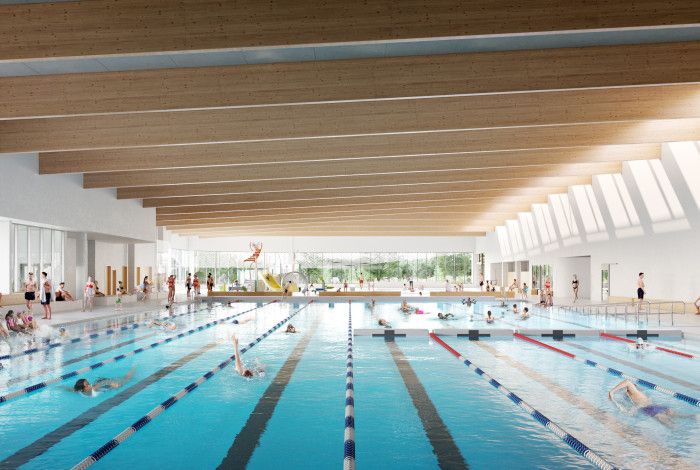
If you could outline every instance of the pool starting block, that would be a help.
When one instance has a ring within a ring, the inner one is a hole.
[[[375,328],[373,329],[354,329],[354,336],[366,336],[388,338],[415,336],[428,336],[428,329],[391,329]]]
[[[508,329],[481,329],[483,330],[475,329],[435,329],[434,334],[441,336],[448,336],[467,337],[471,340],[478,340],[481,338],[488,338],[498,336],[503,336],[505,337],[512,336],[513,331]]]

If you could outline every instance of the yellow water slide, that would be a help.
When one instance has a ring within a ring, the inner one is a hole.
[[[270,273],[270,272],[266,271],[262,273],[262,279],[266,286],[272,291],[280,292],[284,290],[280,285],[277,279]]]

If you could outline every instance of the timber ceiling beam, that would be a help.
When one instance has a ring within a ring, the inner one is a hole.
[[[519,181],[506,188],[499,189],[475,188],[464,190],[462,183],[442,185],[433,192],[401,187],[382,187],[372,190],[361,188],[348,189],[339,194],[331,194],[321,191],[263,193],[217,196],[201,196],[181,198],[160,198],[144,200],[144,207],[156,207],[158,214],[183,214],[249,211],[288,210],[287,205],[295,205],[303,207],[307,210],[327,210],[334,207],[356,208],[377,206],[400,207],[405,205],[414,207],[418,203],[439,204],[451,201],[473,204],[498,202],[504,205],[521,204],[524,198],[531,199],[543,199],[549,194],[567,192],[565,184],[585,184],[591,181],[591,177],[576,177],[561,181],[562,186],[529,187],[520,185]]]
[[[368,216],[339,215],[323,217],[293,217],[257,220],[219,220],[192,222],[180,222],[159,224],[173,230],[184,229],[231,227],[270,226],[285,225],[293,225],[301,223],[310,224],[351,224],[356,225],[375,224],[379,222],[402,224],[414,224],[431,225],[438,224],[446,227],[456,225],[460,227],[468,225],[486,227],[496,226],[506,220],[514,218],[518,214],[509,214],[502,217],[495,217],[485,214],[464,214],[432,215],[428,213],[415,213],[415,214]]]
[[[75,74],[0,78],[0,89],[5,90],[0,106],[0,119],[183,110],[309,103],[478,94],[689,83],[699,82],[700,73],[700,41],[691,42],[529,50],[308,62]]]
[[[398,201],[468,200],[472,202],[491,202],[498,200],[508,203],[516,202],[524,197],[539,198],[555,192],[566,192],[566,187],[575,184],[591,184],[591,176],[540,179],[534,184],[525,184],[521,181],[500,181],[489,183],[488,188],[483,185],[472,185],[467,187],[462,183],[449,183],[440,185],[408,187],[404,186],[384,186],[373,188],[346,188],[342,191],[312,190],[220,195],[209,195],[182,197],[145,198],[142,202],[144,207],[154,207],[165,213],[213,212],[231,210],[247,210],[251,208],[267,208],[278,207],[286,202],[305,207],[325,207],[339,205],[357,206],[374,203],[387,204]]]
[[[408,230],[403,228],[391,227],[384,229],[348,229],[338,228],[300,229],[296,228],[292,229],[236,230],[232,229],[225,229],[218,231],[178,231],[177,234],[183,236],[196,236],[200,238],[212,238],[241,236],[245,237],[264,236],[298,236],[321,237],[339,237],[370,236],[374,237],[387,236],[395,237],[408,236],[438,236],[463,237],[468,236],[483,237],[491,230],[486,230],[475,232],[468,232],[448,230],[441,231],[438,229],[422,227]]]
[[[488,207],[489,213],[502,217],[529,209],[529,205],[524,202],[513,204],[508,208],[502,205],[497,209],[491,209],[492,204],[479,203],[475,204],[463,203],[448,200],[439,205],[423,205],[419,202],[413,203],[406,203],[392,207],[373,206],[369,207],[336,206],[324,208],[312,208],[308,211],[306,207],[283,206],[269,210],[261,210],[235,211],[182,214],[157,214],[156,219],[158,224],[227,220],[260,220],[275,219],[281,217],[330,217],[340,215],[359,217],[366,215],[379,217],[385,214],[393,214],[402,215],[419,213],[440,215],[445,214],[480,214]]]
[[[122,114],[0,121],[0,152],[58,151],[257,141],[330,138],[373,135],[404,134],[460,130],[480,130],[527,126],[549,126],[588,123],[606,124],[616,127],[621,121],[670,120],[700,117],[700,85],[687,85],[560,91],[545,93],[528,93],[450,97],[413,100],[397,100],[233,109],[217,109],[161,113]]]
[[[80,2],[0,5],[0,60],[88,56],[280,46],[453,37],[457,36],[518,34],[523,33],[667,26],[700,23],[700,6],[695,2],[676,0],[638,0],[627,2],[596,0],[591,2],[532,0],[515,4],[503,1],[479,0],[466,4],[447,0],[414,0],[399,4],[389,0],[372,0],[368,2],[349,2],[342,0],[319,2],[291,2],[279,0],[264,2],[208,2],[204,4],[199,0],[122,0],[118,2],[106,0],[93,0]]]
[[[373,146],[347,148],[330,145],[325,149],[318,142],[286,141],[282,142],[266,142],[261,148],[251,144],[232,144],[189,146],[180,146],[64,152],[43,152],[39,154],[39,174],[108,172],[127,178],[149,178],[148,170],[160,170],[158,176],[176,175],[181,169],[193,174],[193,169],[215,167],[223,171],[236,168],[246,172],[245,165],[260,165],[257,171],[268,171],[270,167],[263,164],[277,165],[291,163],[296,165],[285,165],[285,171],[303,171],[296,164],[306,162],[306,167],[311,166],[322,169],[322,164],[364,166],[375,160],[390,159],[399,163],[420,160],[436,162],[443,158],[451,157],[478,167],[497,166],[513,162],[530,162],[522,164],[538,164],[542,162],[556,162],[562,159],[572,163],[579,163],[616,160],[626,156],[630,159],[660,158],[662,145],[656,143],[644,144],[589,146],[581,147],[540,148],[535,150],[513,150],[480,152],[457,151],[458,144],[449,153],[383,153]],[[420,146],[417,150],[427,151],[427,146]]]
[[[173,231],[178,231],[218,232],[225,230],[247,231],[251,233],[267,230],[292,230],[296,229],[313,230],[323,229],[328,230],[365,230],[370,231],[379,230],[383,231],[394,230],[398,231],[411,230],[430,230],[434,232],[444,231],[455,232],[483,232],[492,230],[496,223],[475,224],[455,222],[451,224],[436,224],[424,223],[419,220],[397,220],[384,222],[366,221],[362,222],[354,221],[343,222],[333,221],[324,222],[320,221],[301,221],[289,223],[280,223],[258,224],[254,223],[247,225],[234,224],[228,225],[218,225],[207,227],[173,227]],[[347,225],[347,229],[342,227]]]
[[[84,188],[99,188],[224,182],[236,181],[345,176],[375,174],[390,174],[401,170],[409,172],[429,172],[463,170],[480,170],[506,168],[527,167],[558,164],[599,163],[634,160],[657,159],[661,157],[661,146],[657,143],[625,146],[608,146],[567,149],[551,149],[469,154],[427,155],[404,157],[316,161],[279,164],[238,165],[190,168],[104,172],[83,174],[83,184]]]
[[[125,199],[166,197],[183,197],[209,194],[213,195],[228,194],[258,193],[280,191],[324,190],[342,194],[344,189],[357,187],[374,188],[385,186],[400,186],[415,189],[415,186],[439,186],[448,183],[463,183],[465,189],[469,187],[498,187],[496,183],[500,181],[512,184],[512,180],[520,180],[523,186],[533,186],[537,181],[554,178],[555,185],[560,186],[561,177],[586,176],[601,173],[617,173],[621,171],[621,162],[593,164],[560,164],[545,166],[514,168],[510,169],[464,170],[412,173],[372,174],[355,176],[255,181],[243,181],[219,183],[129,187],[117,188],[117,199]]]

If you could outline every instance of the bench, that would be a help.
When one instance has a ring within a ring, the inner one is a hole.
[[[247,291],[245,292],[241,292],[231,291],[233,292],[225,291],[213,291],[208,293],[208,297],[227,297],[250,296],[283,296],[283,292],[272,292],[268,291],[262,292],[251,292]]]
[[[0,313],[3,319],[6,314],[9,310],[13,310],[16,312],[26,310],[25,304],[24,293],[14,293],[10,294],[4,294],[0,302]],[[78,300],[76,301],[51,301],[52,312],[55,313],[68,311],[79,310],[82,308],[82,302]],[[36,316],[44,313],[37,293],[37,299],[33,302],[32,309],[32,313]]]
[[[400,297],[402,292],[396,291],[356,291],[350,292],[322,291],[318,293],[320,297],[344,297],[348,296],[361,297]]]

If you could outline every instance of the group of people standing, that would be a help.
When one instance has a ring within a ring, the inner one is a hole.
[[[194,274],[194,276],[188,272],[185,281],[186,295],[189,300],[193,295],[201,295],[201,282],[198,274]],[[167,278],[168,298],[168,305],[173,305],[175,297],[176,275],[172,274]],[[208,273],[206,281],[207,293],[209,294],[214,290],[215,282],[212,273]]]

